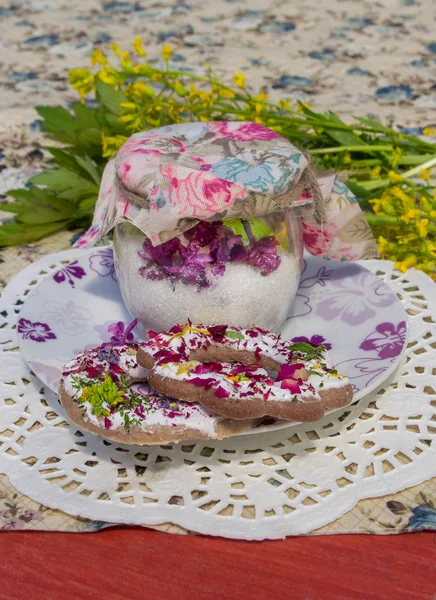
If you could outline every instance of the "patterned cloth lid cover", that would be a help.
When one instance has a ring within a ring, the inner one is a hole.
[[[288,208],[307,207],[302,213],[303,231],[307,230],[308,242],[306,246],[311,253],[339,260],[378,256],[377,249],[366,220],[350,190],[334,175],[315,179],[307,157],[290,142],[274,131],[257,123],[243,122],[196,122],[170,125],[132,135],[105,168],[91,228],[78,241],[75,246],[86,247],[93,245],[119,223],[129,221],[137,227],[156,245],[183,233],[201,220],[217,220],[235,218],[256,218],[283,211]]]

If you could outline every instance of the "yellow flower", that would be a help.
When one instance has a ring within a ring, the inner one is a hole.
[[[371,168],[370,174],[372,177],[376,177],[380,174],[381,168],[380,166],[377,166],[372,169]]]
[[[131,62],[131,58],[129,52],[125,51],[121,51],[120,54],[120,58],[124,59],[122,61]]]
[[[252,97],[256,100],[260,102],[266,102],[267,100],[267,94],[263,93],[265,92],[261,92],[257,95]]]
[[[234,82],[236,86],[242,89],[245,87],[245,76],[243,73],[239,72],[233,77],[233,82]]]
[[[432,128],[424,128],[423,133],[423,135],[432,135],[436,134],[436,130]]]
[[[406,193],[399,187],[398,186],[394,186],[391,190],[392,195],[397,198],[401,200],[405,203],[408,203],[410,200]]]
[[[198,361],[189,361],[185,363],[181,363],[177,370],[177,374],[179,375],[188,374],[200,364]]]
[[[345,152],[344,158],[343,159],[343,163],[345,164],[349,164],[351,161],[351,157],[349,152]]]
[[[223,88],[219,89],[219,96],[229,100],[233,98],[235,95],[235,94],[232,90],[228,89],[224,89]]]
[[[102,157],[112,157],[119,149],[124,144],[127,139],[127,137],[119,135],[113,136],[106,136],[102,132]]]
[[[171,46],[171,45],[168,44],[164,46],[162,50],[162,56],[164,60],[166,62],[170,60],[173,50]]]
[[[118,71],[114,68],[109,66],[104,69],[98,71],[97,76],[105,83],[113,87],[117,85],[122,82],[122,78],[120,81],[120,76]]]
[[[83,102],[85,96],[95,87],[95,78],[93,74],[88,69],[84,68],[77,68],[69,71],[69,82],[73,88],[77,90]]]
[[[399,148],[394,148],[393,151],[393,155],[392,166],[395,167],[398,163],[402,155],[402,150]]]
[[[417,222],[417,227],[419,235],[421,238],[425,238],[427,234],[427,227],[429,223],[429,219],[423,219]]]
[[[162,81],[163,77],[161,73],[153,73],[151,77],[151,80],[155,82],[159,82]]]
[[[417,260],[416,256],[410,256],[405,259],[406,260],[396,262],[395,265],[396,268],[403,272],[406,272],[409,268],[414,266],[416,264]]]
[[[391,182],[398,182],[403,180],[403,176],[391,170],[390,172],[389,170],[388,176]]]
[[[407,224],[412,220],[420,216],[420,211],[417,209],[409,209],[399,218]]]
[[[119,47],[117,43],[113,43],[108,46],[112,49],[116,56],[120,56],[120,51]]]
[[[176,82],[174,85],[174,90],[177,95],[181,97],[187,96],[188,92],[187,90],[181,82],[177,81]]]
[[[146,97],[152,97],[155,95],[155,91],[149,86],[142,81],[131,84],[126,92],[129,96],[132,93],[139,96]]]
[[[278,103],[281,108],[285,110],[291,110],[291,101],[287,99],[279,99],[279,101]],[[299,108],[298,106],[297,111]]]
[[[381,254],[385,254],[385,253],[388,249],[390,245],[387,239],[382,236],[379,236],[378,241],[378,247]]]
[[[143,47],[141,38],[139,36],[135,38],[133,42],[133,49],[139,56],[144,57],[146,56],[146,53]]]
[[[420,174],[421,178],[426,181],[429,181],[430,179],[430,171],[427,169],[421,169]]]
[[[105,55],[104,55],[100,49],[96,49],[91,55],[91,61],[93,65],[99,64],[106,65],[108,61]]]

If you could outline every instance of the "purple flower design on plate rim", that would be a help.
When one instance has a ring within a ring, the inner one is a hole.
[[[360,344],[359,348],[365,351],[371,351],[375,350],[381,359],[394,358],[400,355],[403,349],[406,339],[406,321],[401,321],[397,326],[389,322],[383,322],[376,326],[374,331],[366,337],[364,341]]]
[[[377,314],[377,310],[392,305],[396,299],[395,294],[381,281],[370,272],[355,265],[349,265],[350,276],[344,278],[344,271],[337,270],[331,280],[331,284],[338,290],[328,292],[326,297],[317,303],[316,314],[326,320],[339,319],[352,326],[360,325]]]
[[[91,269],[100,276],[103,277],[111,276],[114,281],[117,281],[115,270],[113,251],[112,248],[105,248],[94,254],[89,257],[89,264]]]
[[[81,279],[86,276],[86,272],[82,267],[77,264],[79,260],[76,260],[63,267],[58,271],[54,274],[53,279],[58,283],[62,283],[66,281],[73,287],[75,287],[74,279]]]
[[[48,324],[41,322],[32,322],[28,319],[20,318],[18,321],[18,333],[22,334],[23,339],[30,339],[36,342],[45,342],[50,339],[56,339],[57,336],[51,330]]]
[[[332,343],[326,342],[324,337],[317,334],[314,334],[309,338],[305,336],[298,336],[291,339],[293,343],[302,342],[307,343],[312,345],[318,347],[322,345],[328,350],[332,350]]]
[[[300,280],[299,286],[291,308],[292,312],[296,312],[298,314],[290,314],[287,318],[288,320],[293,318],[305,316],[311,313],[313,309],[310,303],[310,297],[299,292],[302,290],[306,290],[312,288],[318,284],[319,286],[324,287],[326,286],[326,282],[331,279],[333,271],[332,269],[327,269],[326,266],[321,266],[315,275],[308,276]],[[307,271],[307,261],[304,259],[301,276]]]

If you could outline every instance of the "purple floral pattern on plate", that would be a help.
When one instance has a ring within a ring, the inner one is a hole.
[[[328,350],[332,350],[332,344],[327,342],[324,337],[320,335],[314,334],[309,338],[304,336],[300,336],[294,337],[290,340],[295,343],[300,342],[308,343],[312,345],[318,347],[322,345]]]
[[[21,317],[18,321],[18,333],[22,334],[23,339],[30,339],[36,342],[45,342],[51,339],[56,339],[57,336],[51,330],[48,324],[39,321],[33,322],[29,320]]]
[[[315,286],[318,286],[324,288],[332,276],[333,270],[323,266],[319,268],[316,274],[312,276],[310,275],[303,276],[307,270],[308,262],[304,259],[302,269],[298,291],[294,300],[292,315],[288,316],[288,319],[292,319],[297,317],[301,317],[311,313],[313,309],[311,305],[309,296],[304,293],[300,293],[300,290],[309,290]]]
[[[105,248],[90,256],[89,261],[90,268],[95,272],[102,277],[106,277],[110,276],[114,281],[117,281],[115,270],[113,251],[112,248]]]
[[[400,355],[404,346],[406,338],[406,324],[404,320],[395,327],[394,323],[385,322],[376,326],[375,331],[368,335],[360,345],[360,349],[367,351],[375,350],[380,358],[393,358]]]
[[[86,276],[86,271],[79,265],[77,260],[70,263],[58,271],[54,274],[53,279],[58,283],[62,283],[67,281],[72,287],[75,287],[75,283],[74,279],[81,279]]]
[[[401,355],[405,346],[407,330],[405,321],[401,321],[396,325],[390,322],[383,322],[376,326],[374,331],[367,335],[363,342],[359,345],[359,349],[369,352],[374,352],[376,356],[371,356],[365,355],[353,358],[340,362],[336,366],[343,369],[350,370],[349,379],[352,381],[360,380],[360,386],[368,387],[375,378],[381,375],[389,369],[397,362],[397,358]]]
[[[378,309],[387,307],[393,304],[395,297],[386,287],[384,283],[376,278],[368,271],[357,265],[347,265],[340,269],[335,270],[330,282],[334,289],[328,292],[326,297],[317,304],[316,313],[324,319],[334,319],[338,318],[348,325],[357,326],[376,316]]]

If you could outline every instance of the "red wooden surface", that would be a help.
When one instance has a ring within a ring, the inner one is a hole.
[[[350,535],[290,538],[284,541],[245,542],[195,536],[180,536],[133,528],[115,528],[97,533],[81,534],[25,532],[4,532],[0,534],[0,598],[7,600],[126,600],[243,599],[258,600],[403,599],[436,600],[436,533],[405,534],[388,536]]]

